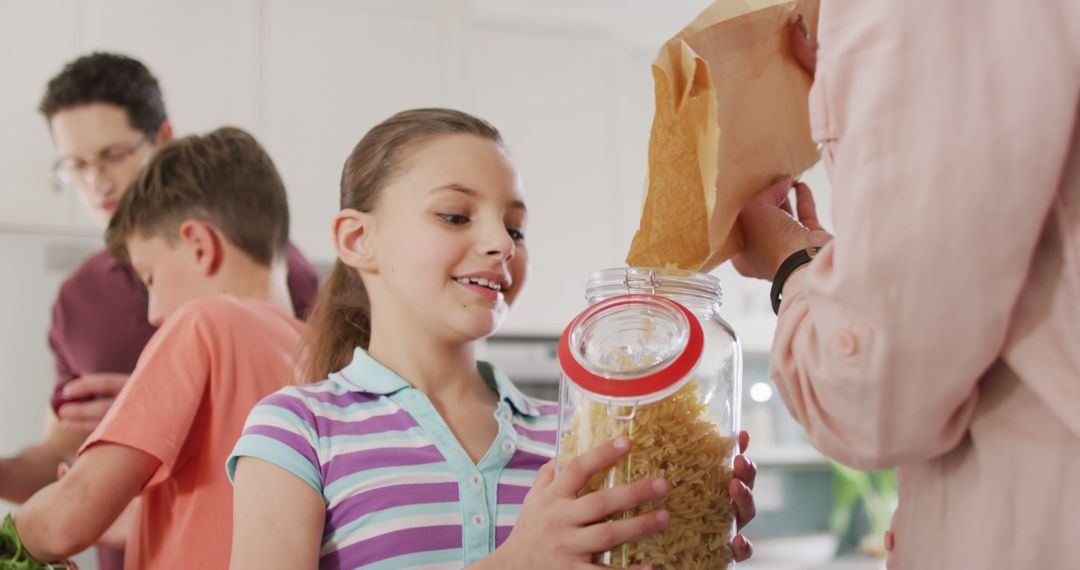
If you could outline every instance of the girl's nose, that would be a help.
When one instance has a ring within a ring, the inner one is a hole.
[[[504,226],[501,223],[494,227],[485,230],[485,235],[480,245],[481,250],[484,255],[497,258],[503,261],[508,261],[513,258],[516,249],[516,245]]]

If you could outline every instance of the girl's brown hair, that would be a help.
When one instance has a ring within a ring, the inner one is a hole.
[[[369,212],[375,208],[382,189],[399,174],[411,148],[418,143],[439,135],[472,134],[502,144],[502,138],[498,130],[488,122],[463,112],[449,109],[431,108],[404,111],[394,115],[368,131],[351,152],[344,165],[341,180],[340,208]],[[302,382],[317,381],[348,365],[356,347],[367,349],[371,334],[370,301],[357,271],[337,260],[319,294],[311,313],[305,344]]]

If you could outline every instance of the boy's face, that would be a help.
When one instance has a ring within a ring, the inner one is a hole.
[[[189,244],[183,240],[178,240],[173,244],[161,237],[145,237],[134,235],[125,242],[131,263],[136,272],[146,285],[148,293],[148,320],[152,325],[159,326],[180,306],[186,302],[204,296],[206,284]]]
[[[120,196],[135,179],[152,154],[156,141],[147,139],[145,134],[131,126],[126,110],[118,106],[105,103],[92,103],[62,110],[54,114],[50,120],[50,128],[57,152],[56,173],[63,182],[74,189],[89,213],[105,228]]]

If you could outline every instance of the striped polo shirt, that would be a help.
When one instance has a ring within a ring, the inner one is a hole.
[[[327,507],[320,559],[320,569],[460,568],[486,556],[508,537],[537,470],[553,457],[558,405],[526,397],[499,371],[486,362],[477,363],[481,376],[500,396],[494,415],[500,429],[494,443],[478,463],[474,463],[425,394],[369,356],[365,350],[357,349],[350,365],[317,384],[284,388],[261,401],[252,411],[227,466],[231,477],[240,456],[258,457],[290,471],[320,492]]]

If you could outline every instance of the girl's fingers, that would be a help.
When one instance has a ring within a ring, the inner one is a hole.
[[[659,499],[667,493],[668,485],[664,479],[658,478],[652,478],[590,493],[576,500],[573,506],[573,512],[569,514],[570,520],[576,523],[583,524],[593,523],[604,520],[608,516],[628,510],[653,500]]]
[[[756,506],[750,489],[746,484],[734,478],[729,484],[729,489],[736,512],[737,529],[744,526],[756,516]]]
[[[632,518],[598,523],[582,528],[580,532],[575,532],[574,543],[574,549],[580,552],[601,552],[609,550],[619,545],[638,540],[656,533],[664,529],[670,523],[670,514],[665,510],[661,509],[636,516]]]
[[[738,433],[739,454],[745,454],[748,448],[750,441],[750,436],[748,432],[743,430]]]
[[[756,465],[746,457],[742,455],[737,455],[734,460],[734,477],[738,480],[746,484],[748,488],[753,489],[755,483],[757,471]]]
[[[816,207],[812,193],[810,189],[806,184],[800,182],[795,185],[795,190],[797,205],[798,220],[811,231],[824,230],[818,219],[816,211]]]
[[[546,463],[538,470],[531,489],[541,491],[549,485],[554,480],[555,470],[554,461],[552,460]]]
[[[569,497],[576,497],[577,493],[594,474],[611,466],[614,462],[628,453],[630,448],[630,440],[624,436],[605,442],[575,457],[559,475],[555,478],[550,487],[553,492],[560,496]]]
[[[742,562],[750,558],[753,553],[753,546],[749,539],[746,538],[742,535],[738,535],[732,542],[732,549],[734,560],[737,562]]]

